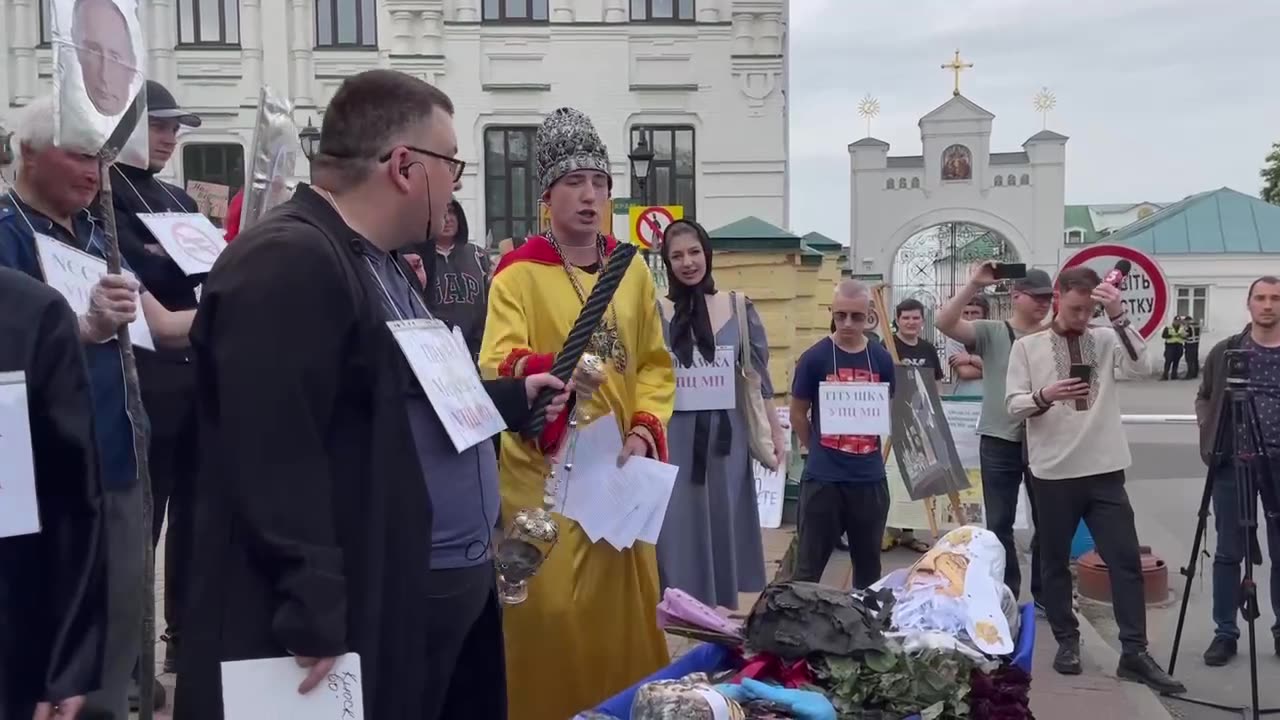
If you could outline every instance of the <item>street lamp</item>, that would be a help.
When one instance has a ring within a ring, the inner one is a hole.
[[[641,203],[647,206],[648,202],[647,191],[647,185],[654,154],[642,132],[635,147],[628,157],[631,163],[632,176],[636,179]]]
[[[318,153],[321,135],[321,131],[312,124],[311,117],[308,117],[308,123],[299,133],[299,139],[304,155],[309,161]]]

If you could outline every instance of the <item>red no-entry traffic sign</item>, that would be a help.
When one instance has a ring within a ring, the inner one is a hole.
[[[1086,265],[1103,277],[1114,268],[1120,260],[1128,260],[1131,264],[1131,270],[1121,286],[1121,292],[1133,326],[1144,339],[1149,339],[1158,332],[1168,310],[1169,292],[1167,281],[1158,263],[1150,256],[1129,246],[1110,244],[1100,244],[1087,247],[1074,254],[1063,264],[1062,269]]]

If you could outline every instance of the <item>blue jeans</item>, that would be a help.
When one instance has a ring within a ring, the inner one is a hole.
[[[1024,444],[984,435],[980,439],[979,455],[984,505],[987,527],[1002,542],[1006,555],[1004,581],[1016,598],[1020,595],[1021,573],[1013,528],[1015,520],[1020,486],[1025,482],[1032,515],[1031,566],[1030,590],[1033,599],[1039,600],[1041,581],[1039,539],[1036,531],[1036,501],[1031,481],[1032,477],[1024,456]]]
[[[1216,627],[1215,636],[1236,640],[1240,635],[1237,619],[1240,613],[1239,598],[1245,542],[1253,542],[1255,538],[1247,536],[1240,524],[1240,509],[1237,496],[1237,483],[1232,464],[1228,463],[1214,471],[1212,497],[1217,543],[1214,555],[1212,579],[1212,616]],[[1266,525],[1268,552],[1270,560],[1270,589],[1274,623],[1271,627],[1272,635],[1280,639],[1280,567],[1276,564],[1280,556],[1280,520],[1267,518],[1261,510],[1258,514],[1259,526]],[[1264,473],[1254,482],[1266,482]],[[1262,558],[1255,553],[1254,560],[1260,564]]]

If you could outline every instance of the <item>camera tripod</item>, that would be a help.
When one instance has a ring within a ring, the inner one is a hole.
[[[1268,477],[1269,466],[1258,417],[1247,378],[1247,357],[1230,358],[1234,351],[1228,351],[1228,386],[1219,411],[1219,422],[1211,459],[1231,461],[1236,485],[1236,499],[1241,537],[1244,569],[1238,595],[1239,607],[1248,625],[1249,666],[1251,689],[1251,704],[1242,706],[1189,697],[1184,695],[1164,695],[1172,699],[1236,713],[1256,720],[1264,715],[1280,714],[1280,708],[1260,708],[1259,698],[1255,623],[1260,614],[1253,570],[1255,558],[1254,539],[1258,527],[1257,494],[1261,494],[1265,514],[1270,515],[1280,511],[1272,478]],[[1168,668],[1170,675],[1174,673],[1198,557],[1206,531],[1216,468],[1211,466],[1207,474],[1189,561],[1179,572],[1186,577]],[[1280,558],[1270,558],[1273,563]]]

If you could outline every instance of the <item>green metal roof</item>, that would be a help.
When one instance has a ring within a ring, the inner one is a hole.
[[[747,216],[721,227],[708,232],[713,244],[713,248],[717,249],[751,251],[784,250],[801,251],[803,244],[801,238],[796,235],[753,216]]]
[[[1144,219],[1131,224],[1106,237],[1106,242],[1124,244],[1154,255],[1213,254],[1280,254],[1280,207],[1226,187],[1190,196]]]
[[[1088,205],[1065,205],[1064,210],[1064,230],[1068,231],[1078,228],[1084,230],[1083,242],[1087,244],[1096,242],[1099,238],[1098,233],[1093,223],[1092,216]]]
[[[818,232],[810,232],[801,237],[805,245],[821,252],[841,252],[847,249],[844,245]]]

